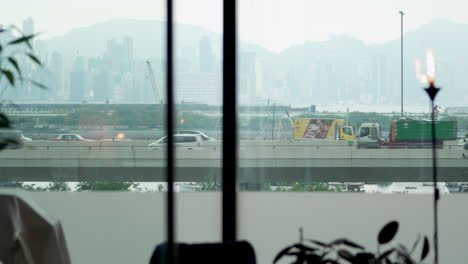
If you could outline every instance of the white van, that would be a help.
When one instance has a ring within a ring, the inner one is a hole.
[[[197,134],[176,134],[173,136],[174,140],[174,146],[179,147],[200,147],[202,144],[203,140],[201,136]],[[167,136],[166,136],[154,142],[153,142],[148,145],[148,150],[154,150],[158,148],[159,147],[163,147],[167,146]]]

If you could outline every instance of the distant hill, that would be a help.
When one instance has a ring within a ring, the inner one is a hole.
[[[275,76],[288,80],[286,86],[294,93],[292,100],[299,98],[303,102],[312,102],[316,103],[325,102],[349,101],[369,103],[398,103],[400,96],[400,39],[376,45],[366,45],[359,40],[348,36],[332,36],[329,40],[317,42],[307,42],[301,45],[295,45],[275,56],[267,67],[276,72]],[[436,82],[445,88],[438,98],[440,103],[452,103],[456,100],[462,104],[468,104],[467,85],[465,76],[468,71],[468,25],[440,19],[436,19],[416,30],[407,33],[404,37],[404,68],[405,102],[422,104],[426,103],[427,99],[421,88],[423,84],[416,80],[415,59],[421,60],[423,73],[425,73],[425,54],[428,49],[433,49],[436,59]]]
[[[150,57],[163,57],[165,42],[165,23],[160,21],[152,20],[116,19],[85,27],[73,29],[62,36],[54,37],[46,40],[49,51],[57,51],[67,56],[77,55],[94,57],[100,56],[104,53],[107,41],[113,38],[121,39],[127,36],[132,38],[134,42],[134,51],[137,58],[144,59]],[[176,53],[189,53],[198,52],[199,41],[204,36],[209,37],[212,42],[213,51],[218,58],[221,51],[221,35],[196,26],[183,24],[175,24],[175,33]],[[269,56],[273,54],[266,49],[259,46],[246,43],[242,43],[242,49],[246,51],[253,51],[259,54],[259,56]]]
[[[254,51],[262,63],[264,96],[288,104],[311,104],[348,102],[370,104],[398,104],[400,99],[400,40],[398,39],[375,45],[367,45],[359,40],[348,36],[333,36],[327,41],[309,42],[293,46],[279,53],[272,52],[260,46],[241,42],[241,51]],[[438,99],[441,103],[453,103],[456,99],[456,105],[468,105],[468,87],[465,76],[468,71],[468,25],[437,19],[430,23],[404,35],[405,54],[404,59],[405,73],[405,103],[425,104],[427,100],[421,89],[422,85],[415,79],[415,60],[420,58],[425,72],[425,53],[427,49],[433,49],[436,59],[436,67],[437,83],[445,87]],[[116,19],[86,27],[74,29],[64,35],[46,40],[49,50],[58,51],[67,56],[78,55],[95,57],[103,54],[108,40],[114,38],[121,39],[128,36],[134,39],[134,50],[136,58],[142,59],[159,57],[164,59],[165,25],[160,21]],[[221,35],[196,26],[181,24],[176,24],[176,56],[195,62],[200,40],[203,36],[209,37],[217,60],[221,59]]]

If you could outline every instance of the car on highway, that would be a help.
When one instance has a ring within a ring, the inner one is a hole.
[[[175,133],[173,134],[189,134],[200,135],[203,141],[214,141],[217,140],[213,138],[208,136],[204,133],[200,131],[194,130],[177,130],[173,132]]]
[[[202,145],[203,141],[201,135],[195,134],[176,134],[172,137],[174,138],[174,145],[177,147],[198,147]],[[167,145],[167,136],[165,136],[160,139],[156,141],[149,144],[148,146],[148,150],[154,150],[159,148],[157,147],[163,147]]]
[[[50,139],[50,141],[94,141],[92,140],[83,138],[81,135],[77,134],[60,134],[55,138]]]
[[[15,130],[3,129],[4,130],[0,130],[0,145],[2,145],[6,147],[4,148],[11,149],[17,149],[22,147],[25,141],[26,142],[32,141],[32,139],[24,136],[22,132],[22,131]]]

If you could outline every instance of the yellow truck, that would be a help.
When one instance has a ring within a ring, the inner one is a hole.
[[[308,118],[299,118],[297,119],[293,119],[294,131],[294,139],[312,139],[335,140],[344,140],[351,141],[355,139],[353,128],[345,125],[345,119],[330,119]]]

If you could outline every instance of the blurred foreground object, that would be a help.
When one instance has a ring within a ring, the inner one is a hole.
[[[0,234],[0,263],[11,264],[60,264],[66,264],[71,263],[62,228],[60,222],[51,218],[42,209],[37,207],[17,196],[12,194],[0,194]]]

